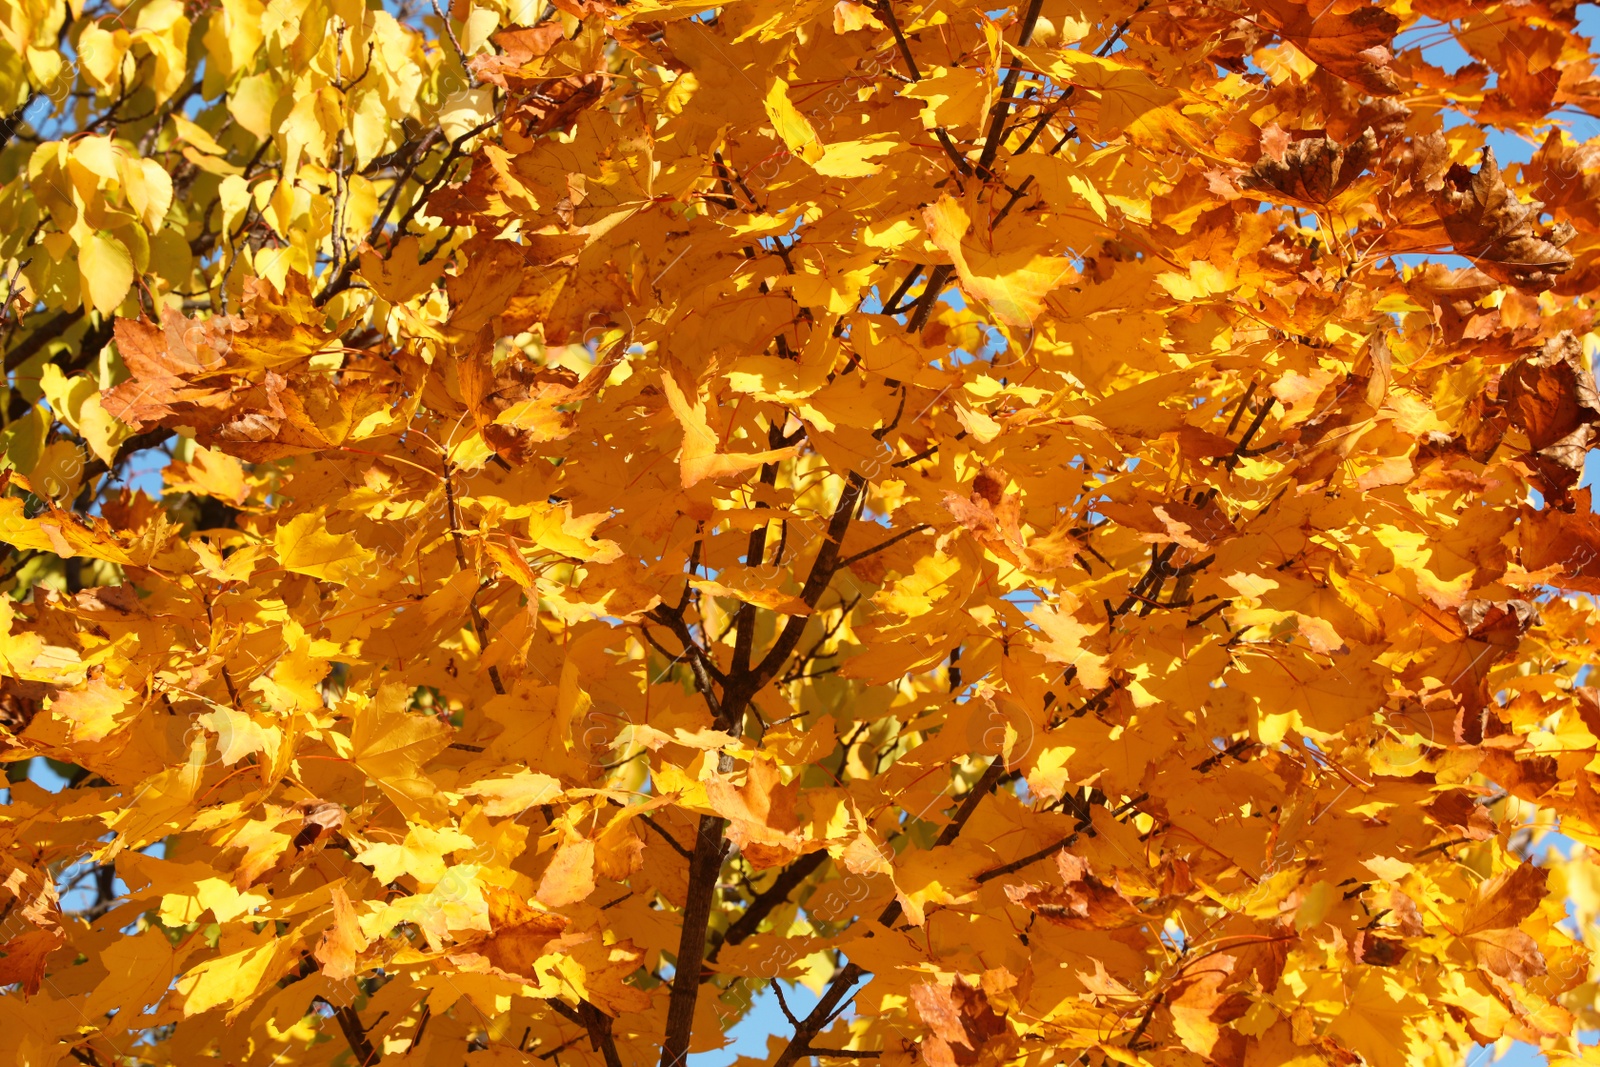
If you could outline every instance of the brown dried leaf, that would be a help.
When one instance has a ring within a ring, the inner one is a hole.
[[[1116,889],[1101,882],[1091,871],[1086,861],[1064,850],[1058,856],[1058,865],[1063,881],[1062,886],[1007,886],[1007,894],[1013,902],[1032,910],[1054,923],[1074,929],[1098,930],[1128,927],[1147,921],[1147,917]]]
[[[1538,202],[1522,203],[1503,181],[1491,148],[1486,147],[1477,172],[1457,163],[1446,172],[1444,187],[1434,200],[1455,251],[1473,260],[1483,271],[1501,282],[1538,292],[1551,287],[1558,276],[1571,268],[1574,257],[1560,248],[1573,237],[1571,225],[1541,226],[1537,219],[1543,205]]]
[[[921,1018],[934,1033],[922,1042],[923,1057],[931,1064],[941,1063],[967,1066],[979,1063],[982,1053],[1007,1032],[1004,1016],[995,1012],[983,987],[970,985],[958,976],[952,987],[933,982],[921,983],[910,988],[911,1000]]]
[[[1352,955],[1358,962],[1370,965],[1390,967],[1398,965],[1406,955],[1407,949],[1403,940],[1383,937],[1368,930],[1360,930],[1352,947]]]
[[[1500,399],[1513,424],[1526,433],[1534,450],[1542,450],[1570,435],[1582,425],[1600,420],[1600,394],[1579,342],[1571,331],[1565,331],[1546,342],[1539,355],[1517,360],[1500,379]]]
[[[1600,593],[1600,516],[1592,511],[1589,488],[1582,488],[1572,493],[1573,511],[1526,507],[1522,509],[1519,527],[1522,565],[1531,572],[1556,566],[1561,572],[1560,586],[1587,592]]]
[[[1526,177],[1549,210],[1563,212],[1580,228],[1590,232],[1600,231],[1600,214],[1596,211],[1600,200],[1600,145],[1570,142],[1558,127],[1552,126],[1544,142],[1525,168]]]
[[[1478,965],[1510,981],[1524,985],[1529,978],[1547,973],[1545,961],[1533,938],[1524,931],[1512,928],[1501,928],[1481,931],[1466,936]]]
[[[66,943],[65,932],[59,929],[35,929],[19,934],[0,946],[0,986],[22,984],[24,995],[31,996],[38,992],[45,973],[47,958]]]
[[[1284,149],[1280,159],[1265,154],[1241,180],[1242,187],[1254,189],[1270,188],[1292,199],[1320,205],[1349,187],[1377,156],[1379,146],[1375,131],[1369,127],[1350,145],[1341,145],[1327,137],[1305,138],[1294,142]]]

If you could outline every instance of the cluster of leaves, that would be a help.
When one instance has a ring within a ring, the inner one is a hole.
[[[1597,1012],[1600,696],[1582,684],[1600,638],[1600,524],[1579,476],[1600,419],[1591,292],[1600,275],[1600,147],[1573,141],[1560,116],[1600,108],[1590,48],[1565,2],[1261,2],[793,3],[567,0],[534,9],[462,0],[428,22],[351,3],[157,0],[99,12],[10,0],[0,41],[8,259],[0,754],[15,770],[0,832],[0,1025],[24,1064],[682,1063],[718,1046],[761,988],[806,983],[817,1003],[771,1038],[768,1061],[1394,1067],[1459,1061],[1473,1045],[1520,1039],[1571,1060]],[[1530,164],[1499,167],[1486,126],[1542,140]],[[1427,62],[1430,41],[1453,38],[1476,62],[1450,73]],[[1532,843],[1558,823],[1577,851],[1534,864]],[[64,885],[93,876],[93,906],[63,907]],[[27,778],[46,759],[69,776],[54,794]],[[161,494],[127,479],[150,456],[161,462]]]

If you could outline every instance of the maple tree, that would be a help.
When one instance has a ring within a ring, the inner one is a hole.
[[[1591,1059],[1600,876],[1600,694],[1584,684],[1599,639],[1600,525],[1580,476],[1600,418],[1591,296],[1600,272],[1600,149],[1565,128],[1600,107],[1591,46],[1562,0],[1287,3],[905,3],[457,2],[446,12],[303,0],[65,5],[5,0],[0,47],[6,408],[0,488],[0,755],[12,772],[0,835],[0,1025],[22,1064],[666,1064],[718,1048],[761,991],[812,990],[769,1041],[766,1063],[1406,1065],[1459,1062],[1474,1045],[1525,1041],[1555,1060]],[[1488,129],[1536,143],[1528,163],[1496,160]],[[1451,73],[1428,58],[1446,40],[1473,60]],[[1557,826],[1577,847],[1533,858]],[[32,772],[48,760],[67,780],[53,793]]]

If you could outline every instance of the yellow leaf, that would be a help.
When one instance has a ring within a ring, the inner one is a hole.
[[[238,459],[225,453],[196,445],[186,466],[169,467],[167,473],[169,488],[174,491],[186,491],[213,498],[232,505],[241,504],[250,495],[242,465]]]
[[[166,836],[193,804],[206,764],[207,746],[203,737],[197,737],[192,744],[186,763],[166,769],[143,782],[138,790],[139,804],[123,808],[107,820],[107,826],[118,835],[97,857],[102,862],[108,861],[125,849],[138,849],[161,837]]]
[[[705,579],[691,579],[690,585],[705,595],[732,598],[787,615],[809,615],[813,611],[801,598],[770,588],[764,588],[757,572],[742,568],[740,574],[724,574],[731,580],[731,585]]]
[[[812,123],[794,107],[788,93],[788,86],[782,78],[775,78],[769,88],[764,101],[767,113],[773,123],[775,131],[793,153],[808,163],[814,164],[823,157],[825,149]]]
[[[536,896],[540,903],[552,908],[558,908],[585,900],[595,889],[594,873],[595,847],[593,841],[581,839],[561,845],[541,879]]]
[[[1107,657],[1096,653],[1087,646],[1086,639],[1101,628],[1098,624],[1092,627],[1082,624],[1073,612],[1075,601],[1065,600],[1060,608],[1042,603],[1027,614],[1046,640],[1036,640],[1035,645],[1050,661],[1076,668],[1077,682],[1091,690],[1097,690],[1108,683]]]
[[[706,400],[698,398],[691,404],[671,371],[663,371],[662,382],[671,408],[684,430],[683,444],[680,454],[680,474],[682,487],[689,488],[708,478],[718,478],[748,470],[793,455],[793,448],[750,453],[726,454],[718,452],[719,438],[706,419]]]
[[[551,552],[568,558],[603,564],[615,561],[623,552],[614,541],[594,539],[595,528],[611,517],[603,512],[574,517],[570,505],[535,505],[528,509],[528,538],[541,552]],[[519,513],[508,511],[508,517]]]
[[[133,282],[134,276],[133,262],[126,247],[115,238],[96,232],[88,235],[80,242],[78,265],[84,291],[95,310],[102,315],[111,315],[120,306]]]
[[[348,980],[360,971],[359,955],[369,945],[369,939],[363,934],[350,900],[343,886],[335,884],[331,890],[333,909],[333,925],[325,931],[313,954],[321,966],[322,973],[332,981]]]
[[[446,867],[444,856],[455,851],[474,848],[477,843],[469,836],[453,829],[440,830],[422,826],[411,826],[401,843],[376,842],[359,846],[356,855],[358,861],[373,868],[378,881],[387,884],[393,882],[402,875],[411,875],[421,885],[433,885],[445,877]]]
[[[380,92],[370,91],[358,95],[351,119],[351,133],[356,151],[356,160],[358,169],[365,169],[372,159],[381,154],[390,143],[393,125]]]
[[[52,717],[69,725],[69,740],[74,743],[91,743],[99,741],[121,728],[142,705],[142,701],[135,703],[136,693],[124,687],[113,686],[101,676],[88,681],[81,686],[62,692],[52,701],[49,710]]]
[[[869,5],[851,0],[837,0],[833,8],[833,26],[835,33],[847,33],[867,28],[882,29],[883,25],[874,15]]]
[[[1368,968],[1350,997],[1347,1009],[1335,1019],[1329,1030],[1330,1035],[1339,1037],[1376,1067],[1407,1067],[1413,1060],[1413,1054],[1422,1052],[1421,1044],[1407,1026],[1412,1016],[1422,1005],[1398,980],[1376,968]]]
[[[874,158],[889,154],[898,146],[893,142],[885,141],[854,140],[827,144],[822,156],[812,163],[817,173],[823,176],[847,179],[869,177],[883,171],[883,165],[870,161]]]
[[[360,254],[361,274],[377,292],[392,303],[404,303],[428,290],[439,275],[439,271],[432,265],[420,263],[421,245],[418,238],[409,235],[398,240],[385,256],[380,256],[374,248],[364,248]]]
[[[180,114],[175,114],[171,117],[179,137],[184,141],[206,154],[225,156],[227,151],[209,132]]]
[[[438,789],[421,771],[421,767],[449,745],[450,729],[432,716],[405,710],[410,692],[399,684],[381,688],[376,698],[352,698],[355,708],[350,736],[351,758],[360,769],[406,810],[415,811],[419,803],[434,799]]]
[[[472,130],[494,116],[494,90],[492,86],[481,86],[462,90],[450,96],[441,106],[438,120],[447,137],[453,141],[464,136]]]
[[[1201,127],[1180,109],[1187,101],[1181,91],[1118,56],[1098,56],[1084,49],[1034,50],[1028,56],[1028,62],[1036,64],[1063,85],[1073,85],[1099,100],[1098,140],[1109,140],[1125,133],[1140,142],[1163,147],[1174,145],[1202,152],[1208,142]]]
[[[257,995],[263,985],[271,976],[280,943],[275,936],[272,926],[268,925],[262,932],[251,937],[254,943],[245,948],[204,962],[190,969],[177,981],[176,990],[183,998],[183,1013],[185,1018],[218,1008],[246,1003]]]
[[[293,108],[280,127],[284,138],[284,182],[291,182],[303,161],[325,166],[330,161],[337,138],[342,127],[340,93],[330,85],[297,97]]]
[[[1072,268],[1070,260],[1063,257],[1045,256],[1024,248],[1013,251],[988,251],[966,237],[971,222],[960,202],[943,194],[935,204],[924,210],[930,240],[952,259],[964,291],[985,303],[999,322],[1017,328],[1029,328],[1041,312],[1045,298]]]
[[[994,79],[985,72],[965,67],[940,67],[925,72],[922,80],[901,90],[901,96],[922,101],[924,105],[921,116],[925,130],[940,127],[952,132],[963,130],[970,134],[979,130],[990,109],[990,97],[995,85]]]
[[[520,814],[534,807],[550,803],[562,795],[562,784],[554,777],[533,771],[521,770],[509,777],[478,781],[462,791],[464,795],[483,799],[485,814],[495,817]]]
[[[275,762],[283,732],[275,726],[263,726],[246,713],[229,708],[218,708],[196,718],[198,722],[216,735],[219,757],[225,766],[230,766],[246,756],[258,752],[265,753],[269,762]]]
[[[273,133],[272,115],[282,91],[277,75],[272,72],[264,72],[244,78],[227,100],[228,111],[241,127],[258,139],[265,139]]]
[[[114,87],[125,60],[130,42],[127,30],[111,32],[92,22],[85,26],[77,41],[77,52],[82,70],[100,87],[108,89]]]
[[[280,525],[274,533],[274,543],[279,560],[285,569],[343,585],[360,573],[372,558],[372,554],[348,534],[333,535],[326,530],[326,511],[319,509],[298,516]]]
[[[1211,296],[1232,292],[1238,288],[1237,278],[1231,270],[1225,270],[1205,261],[1196,260],[1190,263],[1187,275],[1174,272],[1163,273],[1156,280],[1175,299],[1186,302],[1198,301]]]

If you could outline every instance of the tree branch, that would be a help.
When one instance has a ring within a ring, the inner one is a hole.
[[[814,608],[839,567],[839,551],[849,524],[864,494],[866,479],[852,471],[847,477],[847,483],[829,523],[823,542],[799,598],[809,607]],[[777,640],[746,680],[748,691],[742,694],[741,699],[748,699],[775,677],[800,640],[808,620],[808,616],[792,615],[787,620]]]
[[[726,847],[724,837],[725,821],[718,816],[701,816],[690,865],[679,945],[660,1062],[661,1067],[685,1067],[704,963],[710,911]],[[807,623],[807,616],[790,616],[778,638],[757,666],[733,670],[725,681],[719,707],[701,663],[696,677],[719,725],[730,730],[738,726],[751,699],[776,676],[798,643]],[[826,535],[800,595],[808,607],[815,607],[837,570],[840,545],[865,491],[866,480],[852,471],[830,521]],[[688,636],[684,619],[658,607],[654,616],[673,627],[682,640]],[[732,770],[732,757],[724,751],[718,765],[722,774]],[[701,661],[692,657],[691,666]]]
[[[918,333],[925,327],[932,312],[933,305],[942,291],[955,268],[952,264],[941,264],[934,267],[929,274],[928,281],[923,292],[919,297],[906,327],[907,333]]]
[[[720,816],[704,815],[700,820],[694,848],[689,864],[688,889],[681,915],[681,929],[660,1060],[661,1067],[686,1067],[688,1051],[704,963],[704,952],[711,906],[726,847],[724,836],[725,821]]]
[[[603,1053],[607,1067],[622,1067],[621,1061],[612,1032],[613,1018],[607,1015],[586,999],[582,999],[575,1008],[558,999],[548,999],[543,1002],[564,1019],[584,1029],[589,1035],[592,1048]],[[571,1044],[570,1040],[560,1048],[564,1048]],[[549,1054],[539,1058],[548,1059]]]
[[[992,177],[991,168],[1004,139],[1005,127],[1010,117],[1011,99],[1014,95],[1016,84],[1020,77],[1022,68],[1013,63],[1009,68],[1001,88],[1000,97],[993,106],[988,134],[977,164],[977,172],[984,178]],[[1024,47],[1029,43],[1041,11],[1043,0],[1031,0],[1022,20],[1018,41],[1018,47]]]
[[[842,568],[885,549],[904,539],[932,528],[927,524],[923,523],[910,528],[870,548],[861,551],[839,561],[838,567]]]
[[[23,123],[26,110],[32,105],[39,95],[38,90],[32,90],[25,101],[10,113],[0,119],[0,148],[4,148],[16,134]],[[68,20],[69,27],[72,20]]]
[[[601,1052],[608,1067],[623,1067],[612,1032],[613,1019],[600,1010],[586,999],[579,1003],[579,1016],[590,1036],[592,1049]]]
[[[885,303],[881,313],[887,315],[896,315],[908,310],[912,305],[900,307],[899,302],[909,290],[924,269],[924,265],[915,264]]]
[[[728,929],[723,938],[714,945],[706,958],[714,962],[724,945],[736,945],[756,932],[763,921],[777,908],[786,902],[793,891],[829,859],[827,852],[820,850],[802,856],[783,870],[769,887],[755,896],[738,919]]]
[[[719,700],[712,683],[723,685],[725,697],[728,683],[726,677],[707,657],[704,650],[694,638],[682,616],[659,606],[650,613],[653,618],[673,631],[684,647],[684,652],[677,658],[686,658],[696,679],[696,683],[719,725],[723,723],[723,709],[727,699]],[[668,650],[661,648],[665,655]]]
[[[747,601],[740,604],[735,621],[735,647],[730,671],[736,675],[741,675],[748,670],[752,652],[756,619],[754,604]],[[768,523],[761,523],[750,531],[745,566],[753,568],[761,565],[765,552]],[[769,487],[775,486],[779,466],[775,462],[762,465],[758,484]],[[769,447],[776,448],[782,435],[781,427],[774,423],[768,427]]]
[[[57,339],[85,315],[82,308],[78,310],[59,312],[38,328],[30,332],[15,348],[4,355],[3,368],[6,373],[10,373],[52,341]]]
[[[110,464],[98,458],[93,459],[84,465],[83,477],[85,484],[98,476],[114,469],[129,457],[142,450],[157,447],[175,435],[173,430],[164,427],[156,427],[124,440],[119,447]]]
[[[893,9],[893,0],[884,0],[877,8],[888,22],[913,82],[920,82],[921,75]],[[971,165],[955,146],[948,133],[941,125],[935,128],[936,137],[961,174],[967,176],[973,173]]]
[[[330,1008],[354,1056],[356,1067],[369,1067],[379,1061],[380,1055],[369,1039],[355,1008],[351,1006],[336,1006],[321,996],[314,998]]]
[[[655,831],[671,848],[686,859],[692,859],[693,854],[682,846],[676,839],[648,815],[642,814],[638,817],[651,829]]]
[[[850,1050],[809,1047],[804,1050],[806,1055],[850,1059],[872,1059],[881,1058],[882,1052],[876,1051]]]

